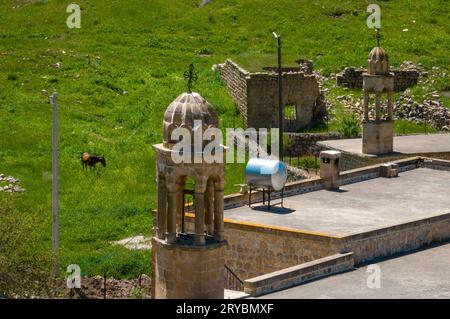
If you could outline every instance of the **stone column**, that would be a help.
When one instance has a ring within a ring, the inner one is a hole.
[[[364,117],[364,121],[369,121],[369,93],[368,91],[364,91],[364,97],[363,101],[364,105],[363,104]]]
[[[197,245],[204,245],[205,243],[204,227],[205,223],[205,195],[203,192],[199,191],[198,192],[196,188],[195,199],[195,228],[194,243]]]
[[[206,215],[205,216],[205,221],[207,228],[207,232],[209,235],[213,235],[214,231],[214,183],[212,180],[208,180],[207,188],[206,190],[205,203],[206,207],[205,208]]]
[[[180,184],[180,190],[178,193],[177,203],[176,216],[176,228],[178,233],[181,233],[182,229],[182,222],[183,202],[183,198],[184,194],[183,190],[184,188],[184,184],[182,187]]]
[[[168,196],[168,202],[167,223],[167,239],[166,239],[168,243],[176,243],[177,240],[176,235],[176,216],[177,204],[179,196],[179,192],[177,191],[169,191]]]
[[[377,91],[376,90],[375,97],[375,103],[376,121],[379,121],[381,118],[381,92]]]
[[[214,184],[214,234],[215,240],[219,241],[223,241],[224,227],[224,220],[223,222],[224,216],[224,183],[225,182],[221,181]]]
[[[157,227],[156,234],[159,239],[165,239],[167,228],[167,190],[165,184],[165,178],[159,175],[158,180],[158,206],[157,219],[156,223]]]
[[[393,118],[393,109],[392,96],[392,92],[393,91],[389,90],[387,92],[387,101],[388,111],[387,120],[391,121]]]

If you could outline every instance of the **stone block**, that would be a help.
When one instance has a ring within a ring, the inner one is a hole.
[[[363,150],[362,148],[363,153],[368,154],[378,155],[392,153],[393,151],[393,121],[383,121],[375,122],[369,121],[371,122],[364,122],[363,125],[363,138],[362,136]]]
[[[380,176],[383,177],[391,178],[394,177],[398,177],[399,172],[399,168],[398,164],[394,163],[386,163],[380,165]]]

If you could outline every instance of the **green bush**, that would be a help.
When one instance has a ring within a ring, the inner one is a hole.
[[[347,116],[343,117],[338,126],[338,131],[343,138],[354,138],[359,136],[360,130],[360,125],[359,121],[354,114],[349,116]]]
[[[0,236],[0,298],[16,298],[47,297],[52,296],[54,292],[50,278],[50,271],[53,260],[51,254],[37,250],[34,246],[37,239],[37,230],[40,229],[40,221],[25,211],[20,211],[14,207],[15,202],[14,198],[0,197],[0,232],[3,236]]]

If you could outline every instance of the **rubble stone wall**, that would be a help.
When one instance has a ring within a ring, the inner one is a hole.
[[[421,74],[420,70],[395,68],[391,68],[391,72],[394,73],[394,91],[403,91],[410,87],[416,85]],[[347,87],[352,88],[362,88],[363,82],[363,78],[362,74],[367,70],[363,68],[346,67],[341,73],[336,76],[336,80],[338,85]]]
[[[340,139],[340,134],[331,132],[329,133],[286,133],[288,142],[286,144],[284,148],[284,155],[293,157],[300,156],[309,156],[314,155],[314,151],[318,147],[316,143],[320,141]]]
[[[244,123],[247,124],[247,83],[249,79],[249,72],[239,67],[237,64],[230,60],[227,60],[220,68],[221,76],[223,81],[231,95],[233,99],[238,106],[241,114],[244,119]]]
[[[244,119],[244,123],[247,127],[260,128],[265,128],[278,127],[278,76],[275,72],[257,73],[251,73],[241,68],[231,60],[227,60],[224,64],[220,65],[220,69],[223,80],[231,95],[237,104]],[[297,73],[290,70],[282,74],[282,81],[283,85],[282,94],[282,105],[293,105],[296,110],[294,119],[284,119],[285,127],[291,131],[295,131],[309,126],[323,119],[326,114],[326,103],[324,94],[320,89],[318,81],[314,75],[305,73],[298,68]]]

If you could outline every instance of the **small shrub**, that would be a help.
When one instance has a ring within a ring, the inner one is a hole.
[[[300,163],[299,162],[300,167],[308,169],[318,169],[320,165],[319,166],[319,162],[315,158],[311,156],[309,156],[301,158]]]
[[[15,81],[18,80],[18,76],[15,74],[8,74],[7,79],[7,80],[11,81]]]
[[[359,121],[354,114],[343,118],[342,119],[338,126],[338,130],[341,135],[341,137],[346,138],[354,138],[359,136],[360,130],[360,125]]]
[[[36,251],[33,246],[36,241],[38,235],[36,230],[40,230],[39,220],[25,211],[20,211],[15,208],[15,199],[0,198],[0,232],[3,236],[0,236],[0,298],[20,298],[43,297],[51,296],[53,292],[50,279],[50,271],[53,260],[51,256],[47,251]]]
[[[213,54],[210,52],[212,51],[207,48],[203,48],[197,51],[198,56],[199,55],[209,55]]]

